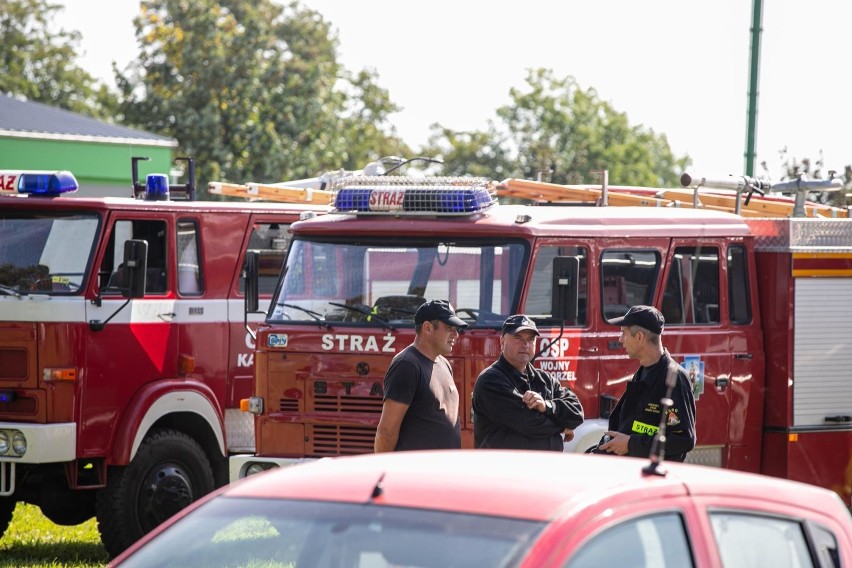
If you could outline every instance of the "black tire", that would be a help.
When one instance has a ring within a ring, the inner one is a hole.
[[[16,505],[16,501],[10,497],[0,497],[0,538],[2,538],[10,524]]]
[[[144,440],[132,462],[125,468],[110,468],[107,487],[99,492],[96,505],[96,514],[102,541],[108,553],[113,557],[119,554],[148,532],[187,505],[213,490],[214,484],[211,464],[200,445],[186,434],[172,430],[159,430],[153,432]]]

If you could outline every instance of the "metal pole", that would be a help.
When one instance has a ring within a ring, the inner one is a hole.
[[[760,38],[762,31],[762,0],[753,0],[753,14],[751,31],[750,66],[747,120],[747,139],[745,157],[745,175],[754,176],[754,169],[756,134],[757,103],[758,93],[760,49]]]

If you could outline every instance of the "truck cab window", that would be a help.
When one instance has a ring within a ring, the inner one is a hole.
[[[730,320],[734,324],[748,324],[752,318],[751,312],[749,282],[745,248],[741,245],[735,245],[728,248],[728,284]]]
[[[389,325],[414,325],[413,318],[418,307],[428,299],[448,299],[461,317],[475,327],[498,327],[513,310],[527,252],[521,243],[502,243],[473,241],[448,243],[435,240],[406,240],[401,238],[392,242],[385,239],[360,239],[357,243],[336,239],[325,242],[318,239],[297,239],[292,242],[283,272],[282,285],[268,321],[280,321],[289,323],[348,322],[371,327]]]
[[[646,250],[608,250],[601,255],[601,302],[603,318],[607,320],[624,315],[631,306],[641,304],[652,305],[657,275],[660,267],[660,256],[656,251]]]
[[[81,292],[85,281],[91,256],[94,250],[100,221],[95,214],[49,214],[32,211],[13,210],[0,212],[0,296],[19,294],[76,294]]]
[[[719,303],[719,250],[715,247],[677,247],[672,258],[662,304],[662,312],[667,324],[715,324],[720,322]]]
[[[248,250],[254,250],[260,253],[259,293],[264,296],[270,296],[274,290],[289,246],[290,236],[288,230],[290,225],[279,223],[258,223],[253,227],[248,246]],[[239,282],[239,293],[245,293],[245,275],[241,274]]]
[[[166,222],[155,220],[118,220],[113,226],[102,263],[99,271],[102,276],[109,275],[106,286],[102,289],[104,293],[113,294],[119,293],[121,287],[125,286],[122,263],[124,251],[124,243],[130,239],[142,239],[148,243],[146,286],[145,290],[146,294],[164,294],[167,290],[168,285],[167,272],[167,261]]]
[[[551,326],[559,326],[560,322],[552,317],[552,292],[553,260],[558,256],[569,256],[579,258],[579,281],[577,322],[567,322],[567,325],[585,326],[587,322],[587,278],[588,254],[586,248],[574,246],[543,246],[538,249],[535,259],[533,271],[526,297],[525,307],[521,311],[535,320],[540,325]]]
[[[203,285],[198,237],[198,227],[195,221],[182,220],[178,222],[177,227],[178,284],[178,290],[181,295],[200,295],[203,291]]]

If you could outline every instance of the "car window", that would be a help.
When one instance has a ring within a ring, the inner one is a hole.
[[[807,544],[804,528],[800,522],[788,519],[755,515],[737,512],[711,512],[710,517],[720,557],[724,568],[805,568],[814,566]]]
[[[642,568],[688,568],[695,565],[684,524],[680,514],[672,512],[637,518],[622,522],[601,532],[583,545],[565,564],[565,568],[597,568],[607,566]]]
[[[138,567],[179,567],[350,568],[442,568],[457,566],[489,568],[513,565],[543,529],[544,523],[521,520],[393,507],[274,499],[218,498],[197,509],[146,545],[121,564],[122,568]]]

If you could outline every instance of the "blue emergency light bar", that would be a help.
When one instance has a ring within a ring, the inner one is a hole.
[[[58,196],[62,194],[75,192],[79,187],[77,180],[71,172],[65,171],[31,171],[15,173],[8,172],[5,177],[11,177],[16,174],[18,178],[16,186],[17,193],[35,196],[48,197]]]
[[[336,212],[344,213],[402,215],[461,215],[472,214],[483,211],[496,203],[493,194],[490,182],[484,178],[444,177],[415,178],[398,176],[351,176],[338,181],[334,202],[334,208]]]

